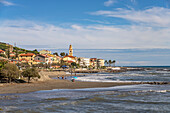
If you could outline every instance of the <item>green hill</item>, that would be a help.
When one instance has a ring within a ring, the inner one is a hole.
[[[21,48],[17,47],[13,47],[12,45],[6,43],[0,42],[0,49],[1,49],[7,52],[8,50],[8,48],[12,47],[12,51],[15,52],[19,53],[17,54],[26,53],[30,53],[39,54],[39,53],[36,49],[34,50],[28,50]]]

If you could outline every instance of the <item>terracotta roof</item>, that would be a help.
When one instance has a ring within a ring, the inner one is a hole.
[[[16,56],[14,54],[10,54],[10,57]]]
[[[36,62],[42,62],[44,61],[38,60],[33,60]]]
[[[36,55],[32,53],[28,53],[26,54],[21,54],[18,56],[31,56]]]
[[[97,60],[97,58],[90,58],[90,60]]]
[[[6,51],[0,50],[0,54],[1,53]]]
[[[27,61],[28,63],[28,60],[26,59],[22,59],[19,61]]]
[[[68,63],[72,63],[74,61],[67,61]]]

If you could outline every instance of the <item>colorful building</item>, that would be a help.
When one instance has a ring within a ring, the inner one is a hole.
[[[35,54],[31,53],[27,53],[25,54],[19,54],[18,56],[18,60],[22,63],[28,63],[30,65],[34,64],[34,62]]]
[[[51,51],[46,50],[42,50],[38,53],[43,54],[51,54]]]
[[[90,65],[93,67],[97,67],[97,58],[91,58],[90,61]]]
[[[0,54],[2,54],[6,55],[5,51],[1,50],[0,49]]]

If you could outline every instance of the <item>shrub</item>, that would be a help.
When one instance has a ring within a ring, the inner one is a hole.
[[[17,66],[14,64],[7,63],[7,65],[6,63],[2,69],[2,71],[1,71],[3,76],[7,78],[8,78],[8,83],[11,83],[11,80],[14,79],[19,78],[20,74],[20,72]]]
[[[28,83],[29,83],[31,78],[33,77],[37,77],[40,78],[40,76],[37,69],[35,68],[29,68],[25,69],[22,73],[23,76],[28,78]]]

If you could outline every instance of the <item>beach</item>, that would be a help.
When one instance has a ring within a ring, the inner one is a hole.
[[[135,83],[108,83],[92,82],[83,82],[77,81],[73,82],[69,80],[62,80],[56,79],[58,80],[52,79],[50,80],[41,81],[37,82],[29,83],[24,83],[16,84],[18,83],[7,84],[3,84],[3,86],[0,86],[0,94],[4,94],[19,93],[26,93],[38,91],[43,90],[62,89],[72,89],[89,88],[106,87],[110,87],[122,85],[131,85]]]
[[[41,78],[37,81],[31,81],[31,83],[24,83],[16,84],[18,83],[6,84],[0,84],[0,110],[3,112],[65,112],[81,112],[79,111],[88,112],[108,112],[112,111],[117,112],[170,112],[169,98],[170,94],[170,87],[169,83],[170,79],[170,72],[166,70],[162,70],[152,69],[154,70],[134,71],[130,71],[119,73],[107,73],[81,74],[77,74],[77,78],[74,83],[70,80],[75,74],[72,75],[63,71],[59,72],[55,72],[46,71],[40,72]],[[151,83],[160,83],[160,82],[169,84],[148,84]],[[163,69],[169,69],[168,67]],[[64,77],[64,79],[61,78]]]
[[[88,80],[89,81],[80,81],[74,80],[76,81],[72,82],[71,79],[67,79],[70,77],[71,78],[75,76],[75,75],[76,74],[70,75],[72,74],[67,74],[67,73],[63,71],[51,72],[46,71],[42,71],[39,73],[41,77],[38,81],[33,81],[30,83],[12,83],[0,84],[0,94],[5,94],[22,93],[26,93],[38,91],[43,90],[63,89],[73,89],[90,88],[94,88],[111,87],[124,85],[128,85],[145,84],[157,84],[159,83],[159,85],[164,84],[170,84],[169,82],[127,82],[128,81],[122,82],[96,82]],[[84,74],[77,74],[76,76],[82,76]],[[95,75],[89,75],[93,77],[94,76],[95,78]],[[64,79],[61,78],[63,77]],[[57,79],[54,79],[55,78]]]

